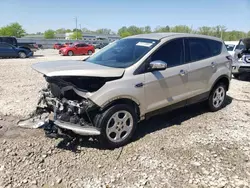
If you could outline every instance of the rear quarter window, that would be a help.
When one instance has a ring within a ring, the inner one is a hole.
[[[208,44],[210,48],[211,54],[212,56],[216,56],[220,54],[222,50],[222,42],[213,40],[206,39],[206,41]]]

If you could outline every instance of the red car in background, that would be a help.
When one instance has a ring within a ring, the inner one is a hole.
[[[67,56],[80,55],[92,55],[95,51],[95,50],[94,46],[83,43],[77,43],[79,44],[74,44],[60,49],[59,52],[59,54]]]
[[[63,44],[59,43],[57,43],[53,45],[53,49],[59,49],[63,47]]]

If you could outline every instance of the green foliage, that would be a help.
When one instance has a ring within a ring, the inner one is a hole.
[[[3,36],[13,36],[19,38],[23,37],[26,33],[25,31],[20,24],[16,22],[17,23],[12,23],[8,25],[1,28],[0,29],[0,35]]]
[[[179,33],[191,33],[192,31],[192,30],[189,26],[181,25],[177,25],[177,26],[170,28],[171,33],[172,32]]]
[[[163,26],[159,26],[154,29],[154,31],[151,30],[150,26],[142,27],[141,28],[134,26],[127,27],[123,27],[118,30],[118,36],[119,34],[122,38],[133,35],[145,33],[149,33],[156,32],[156,33],[163,32],[168,32],[187,33],[193,33],[197,34],[213,36],[216,37],[221,38],[226,41],[234,40],[236,41],[247,36],[250,37],[250,31],[247,33],[240,31],[225,31],[228,29],[224,26],[219,25],[214,27],[203,26],[197,29],[198,30],[194,30],[190,27],[185,25],[178,25],[173,27],[166,26],[162,27]]]
[[[114,34],[114,32],[110,29],[104,28],[103,28],[96,30],[95,33],[100,34],[106,34],[107,35]]]
[[[72,32],[72,30],[70,29],[66,29],[65,32],[68,33]]]
[[[55,31],[50,29],[44,32],[44,38],[47,39],[54,39],[55,37]]]
[[[82,28],[82,32],[85,33],[92,33],[95,32],[88,29],[88,28]]]
[[[154,32],[158,33],[163,32],[170,32],[170,27],[168,26],[163,27],[159,26],[157,27],[156,27]]]
[[[125,37],[133,35],[141,34],[144,33],[144,29],[146,28],[140,28],[136,26],[125,27],[125,26],[121,28],[118,30],[118,33],[122,38]],[[147,29],[149,29],[148,27]]]
[[[57,34],[64,34],[68,32],[71,32],[71,30],[69,29],[66,30],[65,28],[61,28],[59,29],[58,29],[54,32]]]
[[[73,32],[73,34],[69,36],[69,38],[74,40],[81,39],[82,39],[82,32],[79,31],[75,32],[77,31]]]
[[[77,32],[75,31],[81,32],[81,30],[79,29],[73,29],[73,32]]]

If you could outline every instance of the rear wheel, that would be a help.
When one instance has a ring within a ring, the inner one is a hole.
[[[93,53],[90,49],[88,52],[88,55],[92,55]]]
[[[19,58],[26,58],[27,56],[25,52],[19,52],[18,54]]]
[[[119,104],[111,107],[101,114],[100,113],[100,117],[97,117],[95,122],[96,126],[100,127],[101,131],[100,139],[101,143],[102,144],[109,148],[115,148],[120,147],[128,143],[132,137],[135,131],[137,124],[137,117],[135,112],[133,108],[128,105],[124,104]]]
[[[217,84],[213,89],[210,94],[208,102],[210,110],[214,112],[219,110],[224,106],[226,99],[226,87],[224,83],[221,82]]]
[[[73,51],[68,51],[68,56],[73,56],[74,55]]]

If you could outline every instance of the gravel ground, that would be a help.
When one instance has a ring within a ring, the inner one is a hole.
[[[53,49],[36,52],[36,57],[28,59],[0,59],[0,172],[0,187],[23,187],[55,187],[59,188],[70,187],[149,187],[166,188],[175,187],[180,188],[195,187],[200,188],[204,187],[232,188],[236,187],[243,188],[250,187],[250,85],[249,81],[232,80],[230,89],[228,93],[227,106],[218,112],[214,113],[208,112],[204,104],[198,104],[172,112],[162,116],[155,117],[140,124],[133,141],[125,147],[113,150],[106,150],[99,148],[97,143],[91,142],[82,142],[77,147],[72,144],[67,144],[61,139],[51,139],[44,137],[43,130],[33,129],[22,129],[15,126],[17,119],[26,116],[34,110],[37,99],[37,94],[39,90],[45,83],[41,75],[29,68],[33,62],[63,59],[83,59],[83,56],[71,57],[62,57],[57,55]]]

